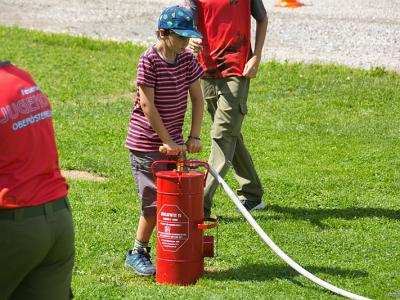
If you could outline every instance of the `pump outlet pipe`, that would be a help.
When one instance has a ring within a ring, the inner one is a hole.
[[[220,175],[210,166],[209,171],[213,177],[217,180],[227,194],[237,207],[242,214],[259,235],[270,248],[283,260],[299,273],[320,286],[335,293],[348,298],[356,300],[369,300],[371,299],[350,292],[337,287],[317,277],[303,268],[283,252],[269,237],[258,224],[247,210],[242,204],[236,195],[231,189]]]

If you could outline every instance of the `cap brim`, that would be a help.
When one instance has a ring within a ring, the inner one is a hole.
[[[175,33],[181,36],[191,38],[202,38],[202,36],[200,32],[193,30],[186,30],[172,29]]]

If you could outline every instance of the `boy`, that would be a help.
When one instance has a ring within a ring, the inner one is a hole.
[[[149,241],[156,224],[156,189],[151,169],[152,161],[168,159],[167,155],[176,157],[184,148],[182,130],[187,104],[187,96],[189,91],[192,104],[192,118],[190,134],[185,144],[189,153],[199,152],[201,148],[200,134],[203,112],[203,101],[199,79],[203,73],[201,67],[190,51],[186,50],[190,38],[202,38],[201,34],[193,28],[193,17],[191,11],[185,8],[176,6],[165,9],[159,18],[157,35],[160,41],[142,54],[138,65],[136,101],[131,116],[127,139],[125,145],[129,150],[132,171],[136,184],[141,203],[141,213],[133,249],[128,251],[125,265],[132,269],[139,275],[150,276],[155,274],[155,267],[151,264]],[[165,154],[159,152],[160,145],[167,150]]]
[[[254,166],[251,156],[246,147],[241,132],[242,123],[247,112],[247,101],[250,79],[256,76],[261,58],[262,48],[264,43],[268,21],[266,12],[261,0],[186,0],[184,4],[192,9],[199,31],[205,36],[203,40],[191,39],[189,47],[195,52],[199,51],[199,60],[205,72],[201,82],[204,98],[207,103],[207,108],[213,122],[211,131],[212,141],[209,163],[223,178],[232,164],[235,177],[239,183],[238,195],[242,203],[249,211],[264,208],[265,204],[261,200],[264,192],[262,185]],[[212,199],[218,184],[217,180],[212,176],[208,176],[205,191],[204,214],[207,218],[211,213]],[[252,52],[250,38],[251,20],[250,15],[256,19],[256,31],[254,52]]]

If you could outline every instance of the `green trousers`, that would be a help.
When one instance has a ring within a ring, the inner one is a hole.
[[[207,103],[207,109],[213,121],[211,132],[212,141],[209,162],[210,166],[218,172],[220,176],[224,177],[232,164],[234,175],[239,184],[239,188],[237,194],[240,200],[261,200],[263,193],[263,188],[254,166],[251,156],[245,145],[241,130],[244,118],[247,113],[247,100],[249,89],[250,80],[242,77],[229,77],[225,78],[201,79],[203,95]],[[213,196],[218,186],[217,180],[212,176],[208,176],[205,189],[204,204],[206,209],[211,211]]]
[[[23,208],[0,210],[0,299],[43,300],[63,300],[70,299],[72,295],[70,290],[74,257],[74,232],[70,207],[67,197],[41,205]]]

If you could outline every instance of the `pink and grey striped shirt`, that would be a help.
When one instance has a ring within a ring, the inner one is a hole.
[[[158,152],[162,142],[157,134],[152,128],[148,120],[142,110],[140,103],[139,86],[144,85],[154,88],[154,102],[157,109],[166,128],[174,142],[180,145],[184,143],[182,134],[182,130],[187,104],[188,93],[189,85],[194,82],[202,76],[203,70],[198,62],[188,50],[176,56],[175,64],[168,63],[159,56],[154,47],[147,50],[141,57],[139,61],[137,73],[137,79],[136,100],[131,115],[127,138],[124,146],[132,150],[144,152]]]

